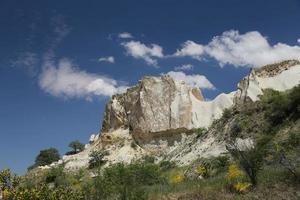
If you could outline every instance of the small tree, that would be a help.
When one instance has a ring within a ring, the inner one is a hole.
[[[73,149],[74,154],[75,154],[84,150],[84,144],[83,144],[77,140],[73,141],[69,144],[69,147]]]
[[[58,150],[54,148],[51,148],[47,149],[41,150],[37,157],[36,156],[35,162],[35,166],[41,166],[48,165],[54,162],[59,160],[60,158],[60,156]]]

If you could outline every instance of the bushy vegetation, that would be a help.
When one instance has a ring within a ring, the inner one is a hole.
[[[109,153],[105,150],[101,149],[99,150],[94,151],[90,154],[89,167],[91,169],[95,168],[99,167],[98,168],[104,165],[106,162],[105,156],[109,155],[107,154]]]
[[[37,156],[33,165],[28,168],[29,170],[34,168],[40,166],[48,165],[59,160],[60,159],[60,155],[57,149],[55,148],[50,148],[42,150],[41,150]]]

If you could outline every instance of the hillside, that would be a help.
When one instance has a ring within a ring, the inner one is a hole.
[[[60,160],[49,165],[38,166],[28,172],[24,180],[12,191],[7,191],[9,196],[28,195],[35,199],[140,199],[273,199],[300,199],[300,167],[300,62],[295,60],[290,60],[252,70],[238,85],[237,91],[227,94],[221,94],[211,101],[205,101],[200,90],[189,86],[184,82],[173,80],[170,76],[154,77],[145,77],[139,83],[122,94],[115,95],[107,105],[100,134],[91,137],[91,141],[81,152],[71,155],[66,155]]]

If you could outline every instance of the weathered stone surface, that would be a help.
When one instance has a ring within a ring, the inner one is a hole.
[[[161,77],[146,77],[141,80],[138,85],[132,88],[128,89],[126,93],[114,96],[108,104],[106,108],[102,129],[102,132],[107,132],[122,127],[129,127],[130,131],[135,132],[157,132],[172,129],[183,128],[181,127],[189,128],[191,127],[192,115],[192,104],[191,95],[198,101],[202,101],[203,97],[199,89],[189,87],[185,82],[175,81],[169,76],[163,76]]]
[[[238,88],[234,98],[235,103],[241,104],[248,100],[255,101],[259,100],[259,96],[263,94],[263,89],[273,89],[279,91],[284,91],[292,88],[300,83],[300,62],[296,60],[290,60],[282,62],[264,66],[258,69],[251,70],[248,76],[247,76],[238,84]]]

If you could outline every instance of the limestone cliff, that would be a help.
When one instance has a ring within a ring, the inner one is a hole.
[[[207,157],[219,154],[226,151],[225,147],[226,141],[215,136],[225,134],[229,124],[224,125],[222,133],[219,130],[209,129],[205,137],[199,140],[195,132],[196,128],[204,127],[208,128],[214,120],[220,118],[224,110],[236,104],[242,104],[246,101],[257,101],[263,93],[265,89],[269,88],[280,91],[288,90],[300,83],[300,61],[291,60],[262,67],[251,71],[238,85],[238,90],[227,94],[221,94],[211,101],[205,101],[201,91],[197,88],[193,88],[181,81],[176,81],[169,76],[153,77],[145,77],[135,86],[128,89],[125,93],[114,95],[106,106],[101,132],[98,136],[93,136],[91,142],[84,151],[78,154],[70,156],[65,156],[61,162],[65,162],[68,169],[75,169],[79,167],[85,167],[88,163],[90,152],[97,149],[105,149],[109,151],[109,155],[105,158],[108,160],[107,165],[112,163],[125,162],[127,163],[147,155],[155,156],[157,160],[166,159],[175,161],[179,164],[183,165],[187,164],[200,157]]]
[[[213,101],[205,101],[199,88],[192,88],[182,81],[176,81],[169,76],[163,76],[161,77],[145,77],[135,86],[127,90],[124,94],[120,94],[113,96],[111,101],[107,104],[101,132],[107,132],[115,130],[121,127],[127,128],[134,133],[152,133],[181,128],[190,129],[200,127],[208,127],[213,119],[218,117],[222,113],[223,109],[232,105],[233,99],[233,94],[228,95],[222,94]]]

